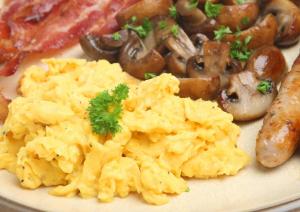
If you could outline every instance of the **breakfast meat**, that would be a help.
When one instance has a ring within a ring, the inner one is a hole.
[[[39,52],[43,52],[60,49],[74,44],[78,41],[78,37],[85,33],[95,33],[99,34],[111,32],[118,28],[115,18],[116,14],[122,9],[136,2],[138,0],[74,0],[70,1],[64,0],[41,1],[25,0],[19,1],[9,1],[2,10],[0,21],[0,61],[3,65],[0,69],[0,76],[7,76],[13,74],[17,69],[18,65],[21,61],[28,53]]]
[[[279,166],[288,160],[294,153],[298,145],[299,136],[300,112],[299,108],[300,100],[300,57],[298,57],[295,62],[291,70],[288,74],[281,87],[278,95],[268,112],[264,120],[263,126],[258,135],[256,143],[256,153],[258,162],[264,166],[269,168]]]

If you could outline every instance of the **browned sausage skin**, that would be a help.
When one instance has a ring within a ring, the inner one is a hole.
[[[273,103],[264,120],[263,126],[258,135],[256,142],[256,157],[258,162],[264,166],[270,168],[278,166],[287,161],[294,153],[297,147],[300,134],[300,56],[298,56],[291,70],[285,79],[280,89],[279,94]]]

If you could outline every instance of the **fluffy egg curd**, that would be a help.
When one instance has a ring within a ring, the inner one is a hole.
[[[163,74],[150,80],[140,82],[130,77],[127,73],[123,72],[118,64],[111,64],[107,61],[89,62],[79,59],[51,59],[43,61],[49,66],[47,70],[37,66],[30,67],[24,74],[19,89],[21,95],[13,100],[9,106],[9,114],[1,129],[0,146],[0,168],[6,169],[15,174],[24,188],[35,189],[41,186],[55,186],[49,193],[60,196],[72,196],[77,194],[84,198],[97,197],[100,201],[107,202],[112,201],[115,196],[126,197],[131,191],[140,194],[147,203],[160,205],[167,203],[171,194],[179,194],[188,190],[186,178],[195,178],[204,179],[227,175],[234,175],[248,163],[249,158],[245,152],[238,148],[236,144],[240,131],[239,127],[233,123],[233,116],[223,111],[214,102],[199,100],[195,101],[188,98],[181,98],[175,95],[179,90],[179,81],[170,74]],[[129,97],[122,102],[123,110],[119,123],[122,130],[114,136],[109,135],[103,136],[93,133],[88,114],[89,101],[103,90],[111,90],[121,83],[129,85]]]

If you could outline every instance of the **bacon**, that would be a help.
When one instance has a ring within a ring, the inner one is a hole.
[[[115,17],[119,11],[137,2],[139,0],[20,0],[16,1],[9,1],[8,5],[2,10],[0,24],[0,62],[5,62],[0,69],[0,76],[7,76],[13,74],[19,64],[25,56],[31,53],[50,51],[68,47],[77,43],[80,36],[87,33],[93,33],[100,34],[113,32],[119,28],[116,22]]]

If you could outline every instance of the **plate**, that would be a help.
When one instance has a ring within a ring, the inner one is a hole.
[[[55,211],[104,211],[108,212],[113,211],[144,211],[142,212],[168,211],[249,211],[269,208],[300,199],[300,156],[299,152],[294,155],[292,159],[282,166],[276,169],[268,170],[258,166],[255,160],[255,142],[258,131],[262,124],[262,120],[245,124],[240,124],[242,131],[241,135],[238,141],[238,145],[249,154],[252,158],[251,164],[249,165],[235,176],[208,180],[188,180],[190,191],[177,196],[172,197],[168,205],[158,206],[147,205],[138,195],[131,194],[125,199],[117,198],[111,203],[104,203],[98,202],[95,198],[91,199],[81,199],[78,197],[67,198],[51,196],[47,192],[48,188],[41,188],[33,191],[24,189],[20,187],[15,176],[4,170],[0,171],[0,196],[6,204],[18,209],[27,210],[20,205],[40,210]],[[33,64],[37,64],[41,65],[40,61],[41,57],[45,58],[52,57],[74,57],[81,58],[85,56],[78,45],[73,48],[59,53],[44,55],[34,55],[26,60],[20,68],[21,72],[13,76],[6,79],[0,79],[0,85],[5,85],[5,94],[11,96],[17,95],[12,91],[16,86],[20,73],[29,66]],[[300,44],[291,48],[283,50],[286,60],[290,67],[299,52]]]

